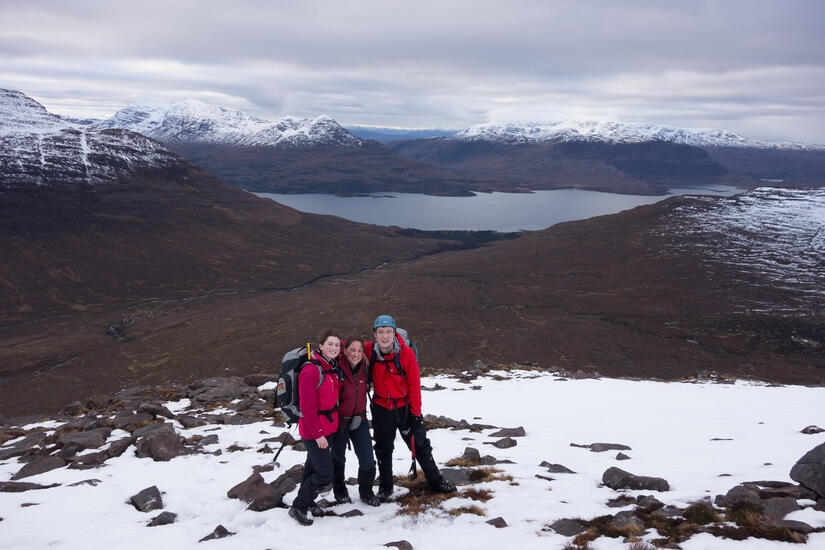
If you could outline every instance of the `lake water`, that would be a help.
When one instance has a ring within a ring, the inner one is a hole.
[[[584,219],[596,216],[615,213],[641,205],[654,203],[677,194],[704,194],[730,196],[743,190],[730,186],[714,185],[684,189],[671,189],[666,196],[639,196],[567,189],[538,191],[531,193],[480,193],[472,197],[441,197],[418,194],[388,193],[355,197],[344,197],[322,194],[257,194],[304,212],[334,215],[355,221],[380,225],[431,230],[445,229],[511,231],[543,229],[560,222]]]

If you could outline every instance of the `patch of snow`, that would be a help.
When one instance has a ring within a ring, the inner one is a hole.
[[[25,479],[39,484],[62,483],[60,487],[21,493],[0,493],[4,550],[54,547],[58,550],[112,547],[128,550],[152,547],[200,550],[199,540],[221,524],[237,535],[208,544],[227,548],[262,547],[295,548],[307,545],[347,549],[378,548],[388,542],[406,538],[418,550],[449,548],[476,549],[480,544],[524,548],[562,548],[570,539],[543,528],[559,518],[590,518],[617,511],[605,503],[621,493],[600,485],[604,470],[617,465],[636,474],[665,477],[672,491],[653,494],[666,504],[682,505],[727,491],[740,482],[767,479],[785,481],[794,462],[824,438],[799,433],[800,426],[823,422],[824,388],[754,384],[672,383],[601,379],[559,381],[555,375],[533,371],[502,373],[503,381],[487,376],[472,381],[481,391],[446,376],[426,377],[423,384],[450,388],[423,394],[425,413],[506,427],[524,426],[526,433],[514,448],[500,449],[488,445],[490,432],[438,429],[428,431],[438,463],[462,455],[466,445],[513,463],[495,466],[514,481],[493,481],[475,486],[493,491],[493,498],[484,503],[458,499],[418,516],[397,515],[398,503],[388,503],[374,509],[359,502],[332,507],[339,514],[356,508],[365,515],[351,518],[321,517],[309,528],[298,527],[283,508],[254,513],[225,493],[250,475],[254,466],[264,464],[273,456],[256,452],[262,439],[285,431],[264,421],[243,426],[211,425],[181,431],[185,436],[217,434],[222,455],[185,455],[164,463],[136,457],[133,449],[93,471],[58,469]],[[163,491],[164,510],[179,514],[175,524],[149,528],[145,525],[160,512],[140,513],[124,501],[151,484]],[[700,534],[681,544],[684,549],[780,550],[791,547],[785,543],[753,539],[733,541]],[[594,453],[569,443],[615,442],[630,446],[631,461],[615,462],[615,452]],[[261,474],[270,483],[291,466],[305,461],[305,454],[286,446],[274,471]],[[537,465],[544,460],[569,466],[576,474],[550,474],[551,482],[534,476],[548,473]],[[407,471],[410,457],[399,437],[393,465],[397,475]],[[623,540],[602,537],[590,544],[594,550],[627,550]],[[7,480],[22,466],[14,459],[0,462],[0,479]],[[446,510],[476,504],[486,515],[463,514],[453,518]],[[815,522],[822,521],[821,514],[803,510],[793,518]],[[815,548],[825,545],[825,533],[812,533],[807,546]],[[498,530],[485,522],[500,515],[510,526]],[[348,453],[347,476],[356,476],[358,460]],[[68,486],[91,477],[102,481],[98,486]],[[180,410],[184,402],[166,403],[166,407]],[[92,528],[105,518],[107,529]],[[623,491],[628,495],[650,494],[646,491]],[[227,452],[233,444],[246,450]],[[726,437],[730,441],[711,441],[715,437]]]

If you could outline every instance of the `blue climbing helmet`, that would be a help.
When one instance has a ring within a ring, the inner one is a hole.
[[[391,327],[395,330],[397,327],[396,322],[392,316],[388,315],[380,315],[375,319],[373,328],[374,330],[380,327]]]

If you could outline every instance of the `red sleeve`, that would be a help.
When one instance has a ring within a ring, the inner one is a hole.
[[[299,374],[299,401],[301,412],[303,416],[303,423],[304,431],[308,438],[316,439],[323,436],[323,432],[320,418],[318,414],[318,401],[317,390],[320,379],[320,375],[319,368],[314,363],[306,363]]]
[[[422,401],[420,375],[420,370],[413,350],[405,345],[402,349],[403,368],[405,372],[407,381],[409,396],[410,412],[415,416],[422,416]]]

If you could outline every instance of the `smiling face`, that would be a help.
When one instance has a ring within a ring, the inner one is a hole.
[[[359,340],[349,341],[344,351],[350,365],[354,366],[360,363],[362,359],[364,354],[363,345]]]
[[[322,344],[321,343],[320,349],[322,354],[325,359],[330,360],[335,358],[338,356],[340,349],[340,339],[336,336],[328,336]]]
[[[382,353],[388,352],[392,349],[395,336],[395,329],[391,327],[377,327],[374,331],[376,341]]]

